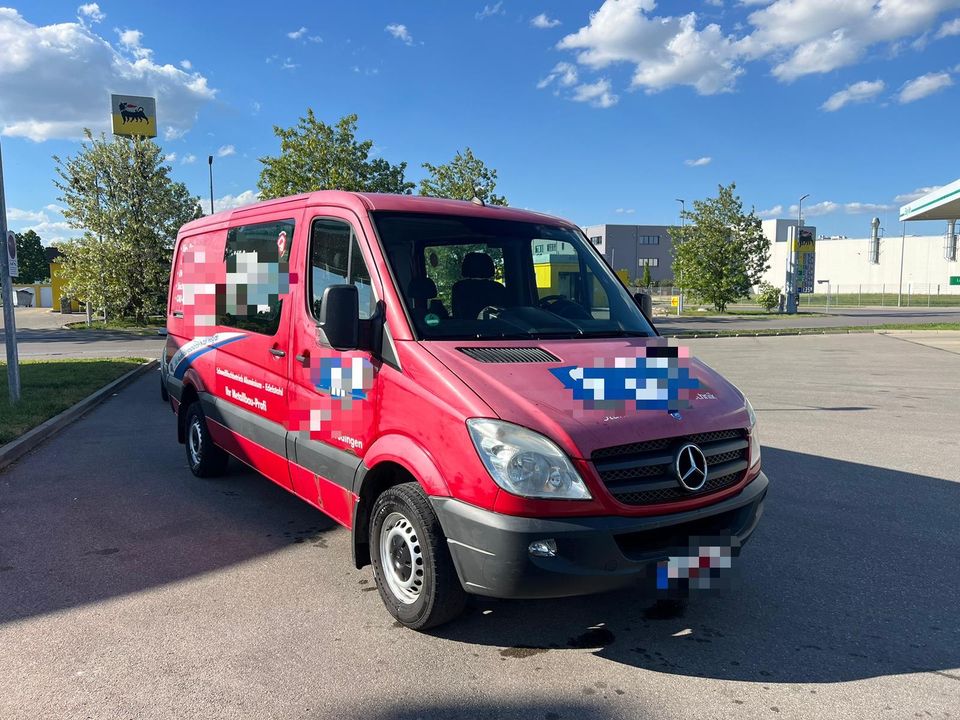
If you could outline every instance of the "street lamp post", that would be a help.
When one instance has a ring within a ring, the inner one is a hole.
[[[213,183],[212,167],[213,163],[213,156],[209,154],[208,158],[209,174],[210,196],[210,211],[211,215],[214,214],[214,206]]]
[[[677,311],[677,315],[680,316],[682,312],[683,306],[682,272],[678,279],[680,285],[679,289]],[[681,229],[685,228],[685,200],[678,198],[675,200],[681,204],[681,213],[680,217],[681,221]]]

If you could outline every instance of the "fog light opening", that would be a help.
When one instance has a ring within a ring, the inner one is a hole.
[[[556,541],[553,539],[544,539],[531,542],[528,549],[531,556],[538,557],[555,557],[557,554],[557,550]]]

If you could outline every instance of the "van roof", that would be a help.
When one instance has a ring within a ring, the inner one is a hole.
[[[184,225],[181,232],[196,230],[206,227],[230,224],[231,220],[257,215],[267,210],[288,207],[292,210],[311,206],[330,205],[350,209],[360,215],[370,211],[387,211],[463,215],[529,222],[548,222],[573,227],[572,223],[563,219],[537,212],[500,206],[482,205],[469,201],[406,195],[324,190],[268,200],[224,211],[200,218]]]

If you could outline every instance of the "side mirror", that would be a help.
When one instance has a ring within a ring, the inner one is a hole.
[[[327,344],[339,351],[359,349],[359,300],[357,286],[348,284],[330,285],[323,291],[319,320],[318,324],[326,339]]]
[[[649,320],[652,316],[652,299],[650,295],[646,293],[638,292],[633,295],[635,301],[643,314]]]

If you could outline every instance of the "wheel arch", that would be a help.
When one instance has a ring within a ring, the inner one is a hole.
[[[370,563],[369,544],[369,521],[372,508],[378,496],[389,487],[411,481],[416,481],[427,495],[440,496],[450,496],[449,488],[429,454],[409,437],[398,435],[380,437],[368,451],[356,474],[354,485],[354,491],[358,499],[354,506],[352,528],[352,551],[355,567],[361,568]]]

